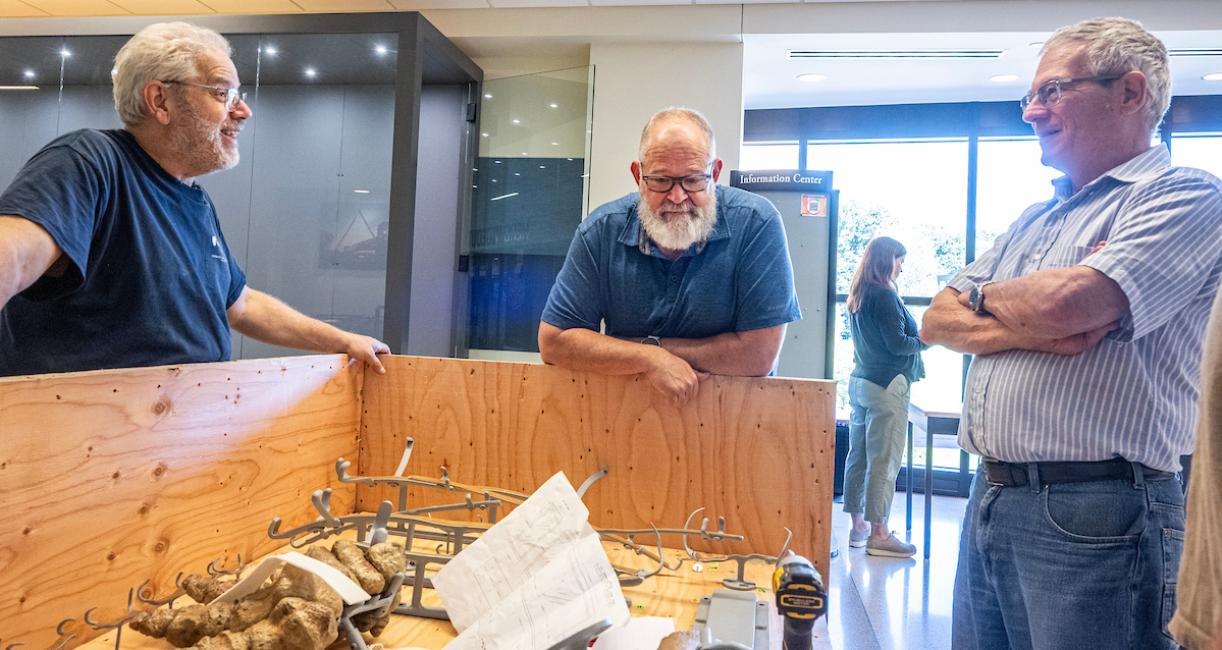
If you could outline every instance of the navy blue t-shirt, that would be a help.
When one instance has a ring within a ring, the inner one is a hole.
[[[222,235],[214,205],[200,185],[187,186],[168,173],[141,148],[131,134],[122,130],[79,130],[56,139],[34,156],[0,196],[0,214],[20,216],[44,227],[56,242],[69,262],[62,277],[44,276],[0,309],[0,376],[228,360],[232,344],[226,311],[245,288],[245,277],[233,258]]]

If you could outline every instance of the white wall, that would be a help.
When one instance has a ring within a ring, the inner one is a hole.
[[[651,114],[669,106],[680,105],[700,110],[712,124],[718,140],[718,155],[726,162],[721,181],[728,184],[728,170],[737,167],[742,133],[742,45],[738,43],[709,43],[667,44],[645,43],[596,43],[591,46],[590,59],[595,68],[593,131],[591,158],[590,206],[597,206],[636,190],[628,166],[637,156],[641,129]]]

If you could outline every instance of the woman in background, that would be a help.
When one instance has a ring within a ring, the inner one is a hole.
[[[896,280],[902,270],[906,250],[900,242],[889,237],[877,237],[869,243],[850,286],[847,303],[855,360],[848,387],[851,406],[850,445],[845,465],[844,490],[844,511],[850,514],[853,524],[849,541],[851,547],[865,546],[867,554],[907,558],[915,554],[915,547],[896,538],[887,525],[903,450],[911,383],[924,376],[917,322],[899,298]]]

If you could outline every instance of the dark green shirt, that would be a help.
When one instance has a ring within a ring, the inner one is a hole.
[[[904,306],[897,293],[888,287],[868,283],[863,287],[862,302],[857,312],[849,314],[850,328],[855,350],[854,354],[855,366],[851,374],[886,388],[897,375],[903,374],[911,383],[924,377],[924,367],[919,352],[926,347],[919,339],[917,322]]]

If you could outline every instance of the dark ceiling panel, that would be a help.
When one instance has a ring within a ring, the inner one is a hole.
[[[263,84],[394,84],[397,47],[397,34],[274,34],[270,35],[237,35],[229,37],[234,53],[233,58],[243,84],[252,88],[257,80]],[[129,37],[123,36],[78,36],[74,37],[16,37],[0,38],[0,85],[58,85],[62,66],[64,85],[108,85],[115,55]],[[312,80],[305,73],[307,66],[317,71]]]

